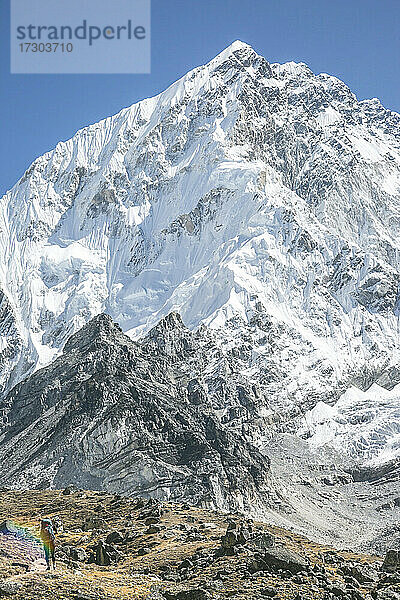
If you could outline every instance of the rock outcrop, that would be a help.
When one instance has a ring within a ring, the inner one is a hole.
[[[117,492],[134,493],[149,497],[187,499],[193,503],[227,509],[253,512],[262,505],[262,495],[267,488],[269,461],[242,433],[218,417],[215,403],[222,409],[223,399],[216,399],[211,393],[193,399],[194,382],[186,374],[190,361],[197,362],[198,375],[206,362],[207,349],[201,346],[205,340],[185,327],[177,314],[170,314],[140,343],[130,340],[108,315],[100,315],[69,339],[61,357],[17,386],[6,399],[0,441],[0,455],[4,471],[0,481],[14,486],[59,487],[72,483],[81,487],[101,488],[105,486]],[[226,390],[235,390],[234,381],[230,381]],[[236,393],[236,406],[241,407],[240,398]]]

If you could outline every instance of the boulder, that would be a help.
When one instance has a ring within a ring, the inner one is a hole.
[[[231,522],[228,526],[225,534],[221,538],[221,547],[226,550],[230,550],[236,546],[243,545],[249,540],[250,535],[248,530],[245,525],[241,524],[238,528],[235,523]]]
[[[400,600],[400,595],[399,588],[395,589],[388,588],[377,591],[377,593],[373,597],[377,600]]]
[[[347,591],[345,586],[340,583],[335,583],[334,585],[330,586],[329,590],[335,597],[339,598],[343,598],[347,597]]]
[[[146,508],[145,508],[141,511],[137,517],[138,520],[141,520],[146,521],[147,519],[154,518],[159,520],[162,516],[163,512],[160,506],[151,506]]]
[[[277,595],[277,591],[274,587],[270,586],[265,586],[267,587],[261,588],[260,592],[261,596],[266,597],[272,598],[276,596]]]
[[[93,515],[86,517],[82,526],[82,530],[85,531],[90,531],[96,529],[107,529],[107,525],[104,519],[100,517]]]
[[[57,534],[59,534],[63,532],[64,530],[64,526],[62,521],[59,517],[55,517],[52,519],[54,528]]]
[[[384,561],[382,565],[381,569],[386,572],[393,573],[400,570],[400,551],[394,550],[387,550]]]
[[[72,484],[68,486],[64,488],[64,489],[62,492],[63,495],[69,495],[74,493],[78,491],[78,488],[74,485]]]
[[[146,600],[166,600],[166,597],[162,594],[161,594],[159,590],[151,590],[150,593],[150,595],[146,597]]]
[[[118,531],[112,531],[107,535],[106,540],[105,539],[106,544],[111,544],[116,543],[118,544],[123,542],[124,538],[122,534]]]
[[[83,562],[87,560],[87,555],[86,551],[82,548],[76,547],[70,547],[69,552],[70,558],[75,561],[79,562]]]
[[[252,550],[256,551],[261,552],[274,546],[275,542],[274,536],[266,532],[261,533],[257,534],[252,537],[246,542],[246,546]]]
[[[111,563],[111,558],[109,553],[104,544],[104,542],[100,541],[97,546],[95,552],[95,556],[94,560],[95,564],[96,564],[100,566],[109,566]]]
[[[209,593],[205,590],[200,588],[193,588],[191,589],[184,589],[177,591],[165,591],[164,594],[166,600],[209,600],[211,597]]]
[[[9,534],[16,534],[20,531],[19,530],[13,523],[13,522],[9,520],[4,520],[0,525],[0,533],[2,533],[6,535]]]
[[[147,517],[145,520],[145,525],[149,526],[152,525],[157,524],[160,522],[160,518],[157,516],[153,516],[151,517]]]
[[[186,558],[177,566],[178,570],[180,570],[184,569],[189,570],[194,568],[194,565],[192,561],[193,559],[194,561],[193,557],[192,560]]]
[[[155,525],[152,525],[148,527],[148,529],[143,533],[148,534],[153,534],[160,533],[161,529],[159,526]]]
[[[253,572],[260,570],[273,570],[280,569],[293,573],[297,573],[308,570],[309,564],[307,560],[297,553],[282,546],[283,547],[275,547],[267,549],[263,552],[256,555],[254,560],[251,565]]]
[[[132,509],[134,510],[138,510],[143,508],[145,504],[144,500],[140,498],[132,500]]]
[[[368,583],[372,582],[377,579],[377,573],[372,569],[366,565],[360,565],[351,563],[349,564],[344,564],[341,566],[341,570],[344,576],[350,577],[356,580],[360,584]]]
[[[0,582],[0,597],[8,597],[12,596],[16,594],[20,591],[22,587],[22,583],[15,581],[9,581],[5,580]]]

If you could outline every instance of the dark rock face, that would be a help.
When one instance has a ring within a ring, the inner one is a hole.
[[[398,525],[391,516],[397,508],[399,468],[397,463],[374,471],[351,465],[351,471],[331,457],[310,455],[306,441],[284,432],[294,415],[284,414],[276,419],[263,412],[269,401],[261,385],[251,384],[243,374],[245,362],[221,350],[214,333],[204,326],[193,332],[186,327],[177,313],[170,313],[140,341],[131,341],[107,315],[99,315],[68,340],[62,356],[12,389],[0,407],[0,458],[3,468],[0,477],[0,487],[27,488],[64,488],[65,500],[81,488],[106,489],[115,493],[188,502],[195,505],[245,513],[258,519],[276,519],[278,512],[309,536],[335,544],[347,531],[349,545],[359,542],[381,553],[397,545]],[[159,509],[145,505],[142,516],[150,536],[159,526]],[[104,520],[94,513],[82,526],[83,530],[104,529]],[[241,544],[234,534],[230,534],[224,554],[234,553]],[[320,533],[325,524],[333,533],[321,539]],[[359,510],[348,509],[355,497]],[[365,504],[365,493],[372,500],[370,507]],[[357,538],[351,531],[362,532]],[[338,503],[338,489],[343,499]],[[274,468],[270,473],[270,457]]]
[[[15,315],[10,302],[0,287],[0,336],[2,340],[2,348],[0,352],[0,395],[4,394],[11,381],[19,378],[22,371],[32,366],[32,361],[29,361],[23,349],[23,341],[19,332]]]
[[[385,559],[382,565],[382,570],[388,572],[394,573],[395,572],[400,572],[400,551],[394,550],[388,550],[385,556]]]
[[[269,461],[229,422],[223,423],[215,409],[223,409],[224,403],[241,405],[241,397],[237,392],[238,383],[233,375],[218,381],[225,388],[225,398],[213,390],[216,378],[208,375],[208,383],[202,375],[207,363],[207,332],[189,332],[177,314],[170,314],[140,343],[131,341],[107,315],[99,315],[69,339],[60,358],[15,387],[6,398],[0,434],[0,457],[3,467],[0,485],[13,481],[13,486],[44,487],[79,487],[106,488],[112,491],[175,499],[186,499],[192,503],[236,510],[250,510],[259,504],[269,471]],[[189,371],[198,375],[189,378]]]

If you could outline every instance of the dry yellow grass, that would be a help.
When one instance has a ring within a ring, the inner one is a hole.
[[[145,600],[155,586],[163,591],[182,585],[201,588],[205,586],[216,598],[242,600],[258,599],[265,586],[273,586],[277,590],[276,600],[293,600],[298,592],[303,600],[323,599],[323,589],[319,589],[311,573],[302,582],[277,574],[243,577],[245,569],[245,555],[215,557],[178,584],[165,578],[165,571],[177,572],[177,566],[185,559],[189,559],[199,551],[209,552],[218,549],[221,535],[226,531],[228,515],[196,508],[183,509],[177,505],[162,503],[164,513],[161,519],[161,532],[153,534],[145,534],[146,526],[137,517],[140,510],[134,510],[133,500],[92,492],[79,492],[64,496],[61,491],[29,491],[24,492],[1,492],[0,497],[0,520],[9,519],[34,531],[40,515],[60,518],[66,528],[57,537],[58,547],[68,545],[84,548],[90,553],[90,546],[105,536],[105,531],[82,531],[82,525],[89,516],[102,517],[106,522],[106,530],[132,531],[137,537],[123,545],[123,557],[116,565],[105,567],[84,563],[58,562],[56,572],[26,573],[14,566],[5,557],[0,557],[0,578],[17,577],[22,586],[21,590],[13,597],[17,600],[71,600],[85,594],[94,600]],[[253,524],[257,528],[272,533],[278,542],[308,558],[312,564],[323,564],[323,554],[333,549],[315,543],[281,528],[264,524]],[[371,564],[380,564],[379,557],[342,552],[336,553],[346,561],[354,560]],[[334,564],[326,564],[326,576],[334,583],[343,581]],[[191,539],[185,528],[197,531],[197,538]],[[148,547],[148,554],[138,556],[138,549]],[[211,522],[211,528],[204,527]],[[363,594],[367,589],[360,588]]]

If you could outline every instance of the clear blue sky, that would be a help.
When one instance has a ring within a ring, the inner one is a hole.
[[[304,61],[315,72],[329,72],[346,82],[359,99],[378,97],[386,107],[400,112],[400,0],[152,0],[152,71],[150,75],[11,75],[9,71],[9,0],[0,0],[1,29],[0,80],[0,111],[2,122],[0,149],[0,194],[10,188],[36,157],[51,149],[60,140],[69,139],[77,129],[117,112],[123,107],[160,92],[190,69],[209,60],[236,39],[247,42],[271,62]]]

